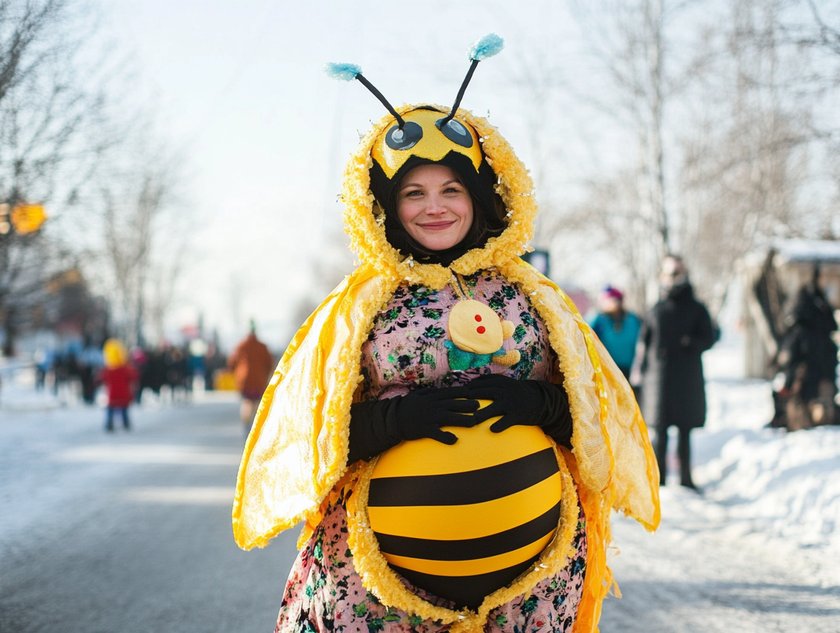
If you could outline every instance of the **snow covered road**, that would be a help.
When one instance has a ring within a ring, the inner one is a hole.
[[[620,599],[610,598],[605,603],[601,626],[602,633],[713,633],[733,632],[837,633],[840,629],[840,588],[831,576],[839,561],[826,561],[780,542],[758,536],[734,533],[723,509],[683,489],[672,487],[662,490],[663,523],[654,536],[624,517],[614,520],[614,541],[621,548],[611,556],[611,565],[624,597]]]

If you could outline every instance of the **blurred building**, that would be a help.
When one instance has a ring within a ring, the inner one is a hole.
[[[108,337],[109,313],[107,304],[104,299],[93,295],[85,278],[77,268],[70,268],[53,275],[16,305],[14,326],[18,341],[19,352],[29,355],[38,347],[60,347],[69,342],[87,342],[99,345]]]
[[[750,377],[765,378],[771,377],[773,361],[785,330],[784,320],[797,291],[812,278],[815,264],[821,268],[821,285],[829,301],[836,311],[840,309],[840,241],[791,239],[775,241],[770,248],[747,257],[742,264],[743,295],[744,299],[743,324],[745,339],[745,374]]]

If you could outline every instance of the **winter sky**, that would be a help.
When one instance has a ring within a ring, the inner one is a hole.
[[[375,1],[301,3],[284,0],[203,1],[117,0],[103,4],[103,36],[128,55],[139,77],[137,87],[158,114],[158,128],[187,157],[188,195],[196,221],[192,273],[185,279],[176,317],[187,321],[202,311],[206,322],[235,337],[248,318],[254,317],[274,344],[280,344],[293,327],[291,309],[301,297],[321,298],[353,265],[340,232],[340,207],[336,201],[344,164],[360,136],[386,111],[359,83],[331,80],[323,70],[327,61],[359,63],[368,78],[395,104],[424,102],[451,104],[468,66],[467,51],[478,38],[493,31],[505,38],[505,51],[480,65],[462,105],[491,118],[528,163],[531,146],[524,127],[539,105],[524,103],[510,80],[510,69],[545,55],[571,60],[577,27],[564,11],[564,3],[534,2],[523,8],[501,0],[457,2],[436,0],[406,5]],[[330,261],[334,277],[313,287],[308,263],[312,256]],[[569,130],[578,124],[562,116],[552,116],[546,130]]]

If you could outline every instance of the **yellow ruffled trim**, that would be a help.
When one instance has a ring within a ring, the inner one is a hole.
[[[579,498],[586,521],[586,531],[587,547],[586,570],[581,596],[572,633],[597,633],[604,600],[612,588],[618,597],[621,597],[611,571],[607,564],[607,546],[611,541],[610,520],[610,508],[605,502],[602,496],[593,491],[579,488]],[[577,465],[571,464],[572,476],[578,479]]]
[[[367,507],[371,477],[376,464],[374,459],[363,467],[355,484],[355,489],[347,504],[348,544],[353,554],[354,567],[361,577],[364,587],[376,595],[383,604],[398,608],[410,614],[444,624],[452,624],[451,633],[463,633],[482,630],[491,610],[521,595],[527,595],[539,582],[558,573],[565,567],[572,552],[574,535],[580,512],[576,488],[567,463],[567,456],[559,448],[555,447],[562,485],[561,515],[555,536],[529,571],[523,573],[512,584],[489,594],[475,612],[469,609],[453,610],[431,604],[408,590],[397,573],[390,567],[380,550],[378,542],[370,525]]]

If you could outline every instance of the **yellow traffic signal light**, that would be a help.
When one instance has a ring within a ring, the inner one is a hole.
[[[22,234],[27,234],[37,231],[42,225],[47,218],[43,205],[37,204],[27,204],[23,203],[17,205],[12,209],[11,216],[11,223],[17,233]]]

